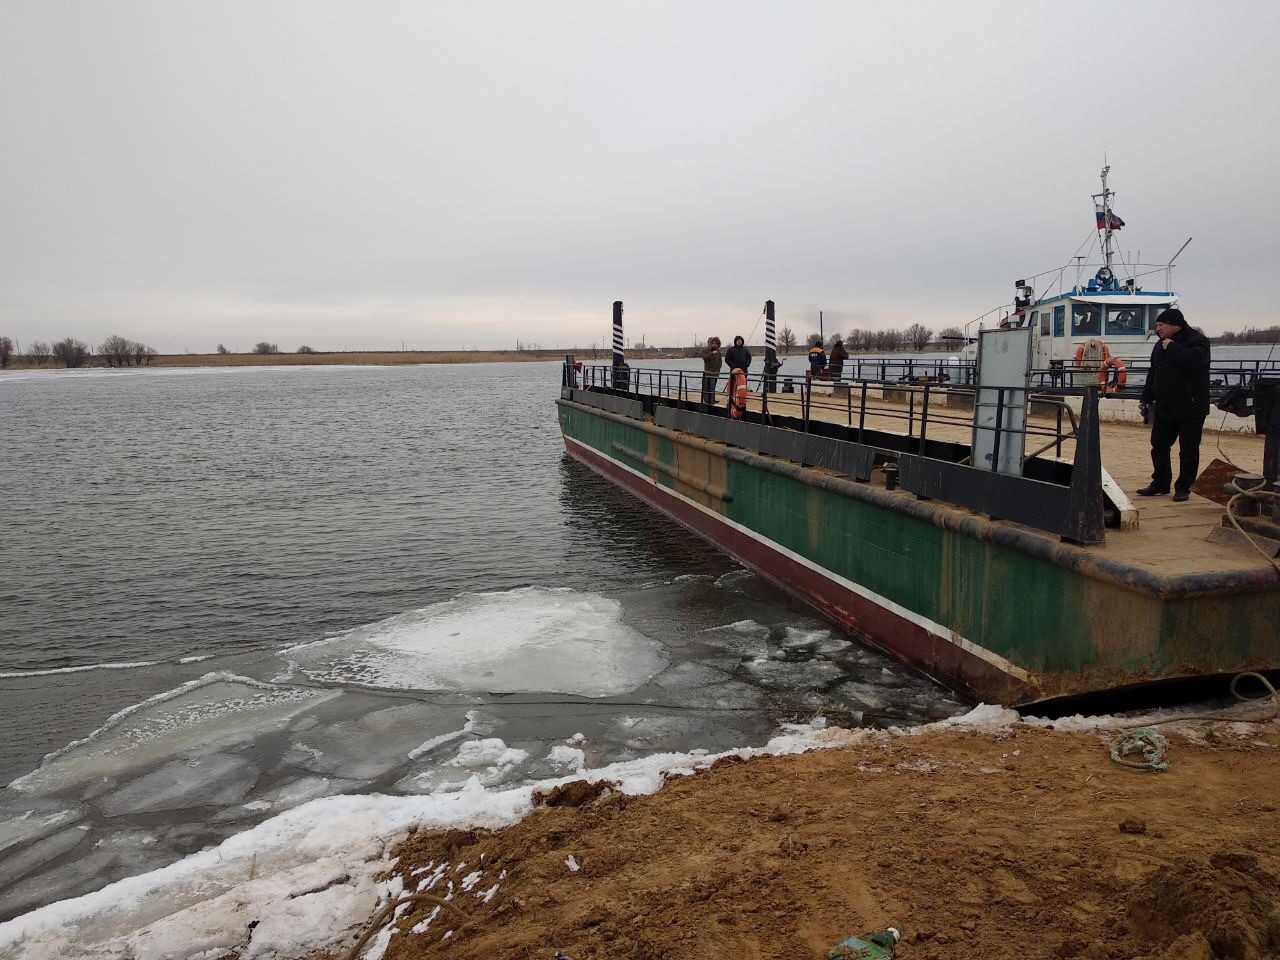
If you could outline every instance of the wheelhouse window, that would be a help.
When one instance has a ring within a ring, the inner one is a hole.
[[[1156,319],[1164,310],[1168,309],[1168,304],[1155,304],[1149,306],[1147,320],[1147,330],[1150,334],[1155,332]]]
[[[1072,336],[1095,336],[1101,334],[1101,306],[1077,303],[1072,305]]]
[[[1106,310],[1105,331],[1107,336],[1118,335],[1144,335],[1144,318],[1142,306],[1108,306]]]
[[[1054,307],[1053,314],[1053,337],[1062,337],[1065,333],[1065,305],[1059,305]]]
[[[1050,315],[1048,310],[1041,312],[1033,312],[1032,317],[1032,326],[1036,324],[1037,316],[1039,319],[1039,334],[1046,337],[1050,335]]]

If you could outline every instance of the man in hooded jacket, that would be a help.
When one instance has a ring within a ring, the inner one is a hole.
[[[752,356],[742,336],[736,336],[731,347],[726,352],[724,358],[725,364],[730,370],[740,369],[746,372],[750,367]]]
[[[1154,347],[1141,401],[1145,405],[1151,405],[1151,455],[1153,470],[1151,484],[1136,491],[1141,497],[1169,494],[1172,481],[1174,502],[1183,502],[1189,498],[1190,489],[1198,474],[1199,450],[1203,425],[1209,411],[1210,343],[1201,332],[1189,327],[1181,311],[1175,308],[1163,311],[1156,320],[1156,333],[1160,339]],[[1179,446],[1179,473],[1174,481],[1171,465],[1171,450],[1175,440]]]

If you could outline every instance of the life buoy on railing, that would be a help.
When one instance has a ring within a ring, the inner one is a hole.
[[[739,368],[734,368],[730,373],[727,387],[728,399],[728,414],[733,419],[740,419],[746,410],[747,396],[747,377],[745,371]]]
[[[1099,369],[1098,376],[1098,382],[1104,394],[1118,392],[1124,388],[1127,382],[1127,372],[1123,360],[1116,356],[1110,356]],[[1112,383],[1110,373],[1114,368],[1116,377]]]
[[[1075,364],[1080,365],[1086,363],[1097,363],[1104,364],[1112,358],[1108,347],[1103,341],[1096,339],[1091,339],[1078,346],[1075,356]]]

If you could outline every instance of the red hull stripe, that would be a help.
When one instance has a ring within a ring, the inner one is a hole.
[[[729,554],[790,591],[801,595],[840,623],[900,660],[914,665],[950,685],[958,685],[972,696],[993,702],[1010,703],[1035,698],[1035,682],[1025,670],[963,638],[952,631],[813,564],[784,548],[637,472],[566,435],[567,453],[593,470],[627,489],[661,512],[724,549]]]

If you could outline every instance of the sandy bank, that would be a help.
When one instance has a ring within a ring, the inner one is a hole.
[[[902,737],[858,733],[850,745],[789,756],[722,760],[707,770],[673,779],[649,797],[607,793],[574,806],[539,809],[505,831],[419,832],[394,849],[405,890],[448,891],[465,918],[443,912],[423,928],[435,905],[420,903],[399,918],[385,958],[551,958],[557,949],[574,960],[589,958],[818,958],[847,934],[896,923],[905,931],[899,958],[1081,958],[1113,960],[1276,956],[1280,945],[1280,814],[1278,810],[1280,724],[1191,723],[1165,727],[1172,769],[1163,775],[1124,769],[1108,759],[1108,735],[1015,725],[1006,732],[946,730]]]

